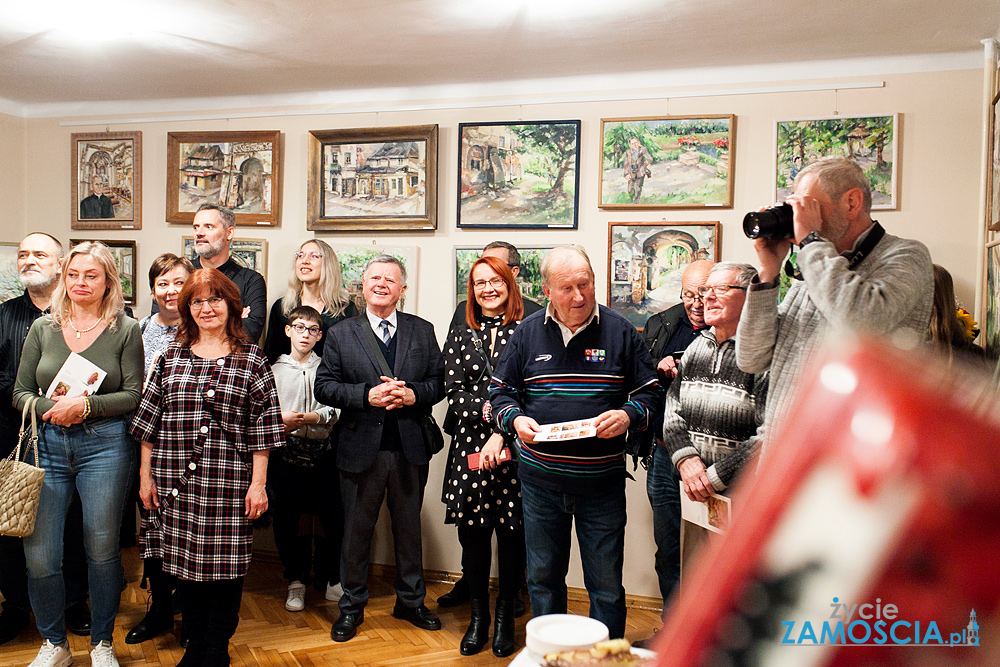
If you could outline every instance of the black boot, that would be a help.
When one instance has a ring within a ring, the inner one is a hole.
[[[449,592],[441,595],[437,600],[439,607],[449,608],[463,604],[470,600],[470,592],[469,587],[464,577],[457,581]]]
[[[492,645],[493,654],[498,657],[506,657],[513,653],[515,648],[514,635],[514,599],[505,600],[498,598],[496,602],[494,631]]]
[[[150,571],[147,576],[150,593],[151,602],[146,614],[127,634],[125,640],[125,644],[137,644],[151,639],[173,628],[173,604],[169,579],[163,575],[162,571]]]
[[[485,645],[489,637],[489,627],[491,620],[489,610],[489,597],[482,599],[473,598],[470,602],[471,612],[471,619],[467,630],[460,644],[460,651],[462,655],[469,656],[479,653]]]

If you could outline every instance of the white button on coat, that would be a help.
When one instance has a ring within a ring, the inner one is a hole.
[[[190,462],[188,466],[189,469],[193,471],[193,469],[194,471],[197,467],[196,463],[192,462]]]
[[[209,428],[206,426],[202,426],[200,429],[201,433],[207,433],[209,432]]]
[[[222,358],[220,358],[216,360],[217,365],[222,366],[225,364],[225,360]]]
[[[206,393],[206,394],[209,398],[214,397],[215,393],[216,392],[212,389],[209,389]]]

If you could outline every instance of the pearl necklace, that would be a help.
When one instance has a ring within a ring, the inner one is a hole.
[[[72,317],[68,318],[68,322],[71,328],[75,331],[76,335],[76,339],[80,339],[82,334],[87,333],[91,331],[97,327],[103,320],[103,318],[97,319],[94,324],[90,327],[86,329],[81,330],[77,328],[73,322]]]

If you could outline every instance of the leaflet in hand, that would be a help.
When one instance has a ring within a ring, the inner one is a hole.
[[[716,533],[725,533],[728,529],[730,524],[731,506],[730,498],[717,494],[712,494],[707,501],[701,502],[692,501],[684,490],[684,482],[679,483],[682,519],[695,524]]]
[[[596,428],[594,424],[596,418],[578,420],[574,421],[540,425],[540,431],[534,437],[535,442],[579,439],[592,437],[596,436]]]
[[[69,356],[52,381],[45,394],[46,398],[89,396],[95,395],[107,374],[107,372],[75,352],[71,352]]]

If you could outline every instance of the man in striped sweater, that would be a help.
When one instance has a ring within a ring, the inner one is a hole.
[[[541,263],[543,290],[550,302],[546,309],[526,318],[511,337],[492,377],[490,400],[496,428],[521,438],[519,466],[527,552],[528,586],[534,616],[566,612],[566,578],[570,554],[571,530],[574,521],[591,608],[590,615],[608,625],[611,638],[623,638],[626,618],[625,593],[622,583],[626,514],[624,449],[627,430],[648,428],[656,411],[662,410],[662,395],[652,360],[638,332],[624,317],[596,303],[593,269],[584,250],[576,245],[553,249]],[[592,419],[597,435],[583,438],[536,441],[541,424]]]

